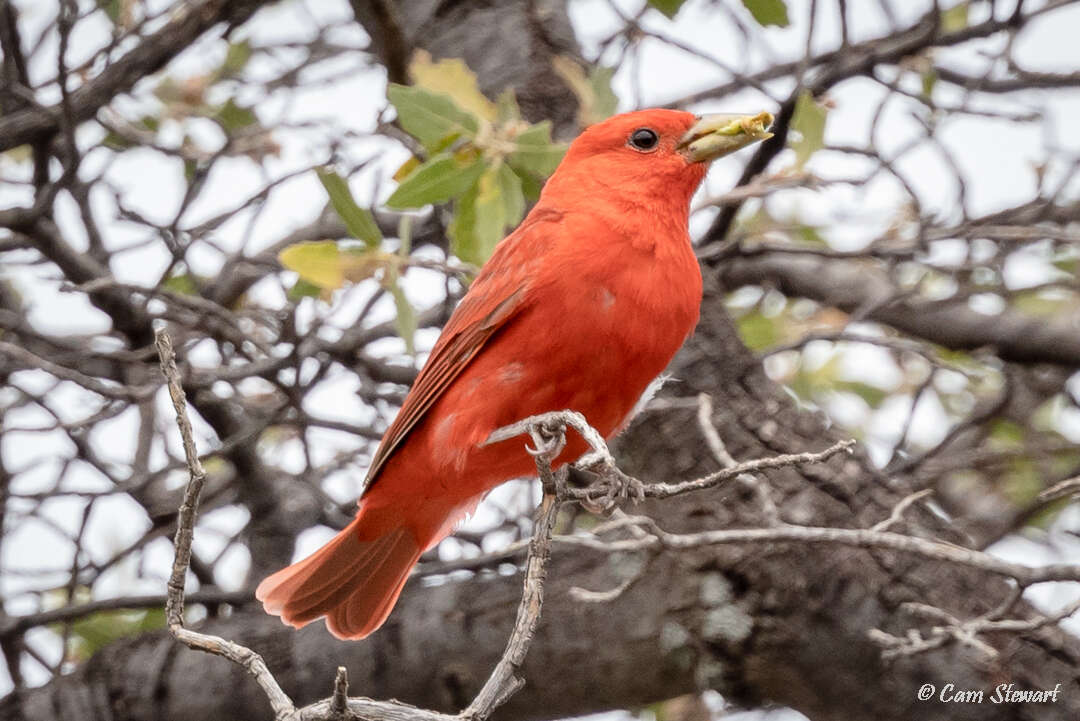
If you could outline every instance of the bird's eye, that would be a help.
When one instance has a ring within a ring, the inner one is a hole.
[[[653,150],[657,147],[659,140],[657,133],[651,129],[647,128],[639,128],[631,134],[628,141],[630,146],[639,151],[646,152]]]

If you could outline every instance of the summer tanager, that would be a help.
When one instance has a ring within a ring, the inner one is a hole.
[[[565,409],[580,411],[606,437],[618,431],[651,381],[660,374],[697,323],[703,283],[688,235],[689,201],[706,174],[709,161],[769,136],[770,115],[697,117],[681,111],[647,110],[616,116],[586,129],[573,143],[524,222],[497,247],[450,318],[373,459],[355,519],[316,553],[266,578],[255,592],[267,611],[297,628],[326,615],[329,631],[339,638],[362,639],[386,620],[420,554],[447,536],[493,487],[512,478],[530,475],[536,467],[520,439],[484,444],[494,430],[534,414]],[[572,434],[555,465],[572,461],[588,450],[581,439]]]

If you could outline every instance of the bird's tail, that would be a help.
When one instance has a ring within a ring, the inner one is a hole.
[[[351,523],[329,542],[310,556],[267,577],[256,589],[256,598],[262,602],[267,612],[281,617],[283,622],[298,628],[323,616],[327,616],[327,627],[334,636],[344,639],[362,639],[378,629],[390,613],[423,549],[411,529],[400,525],[367,540],[369,528],[362,511]]]

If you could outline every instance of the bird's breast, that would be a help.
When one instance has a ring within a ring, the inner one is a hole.
[[[649,384],[667,365],[697,323],[701,294],[701,274],[687,238],[660,239],[651,249],[626,247],[596,249],[564,268],[551,295],[558,298],[551,311],[551,327],[561,338],[560,347],[549,356],[567,382],[552,380],[564,389],[563,406],[584,412],[604,434],[614,431]]]

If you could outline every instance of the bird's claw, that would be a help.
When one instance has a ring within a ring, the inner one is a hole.
[[[594,498],[587,495],[586,499],[582,501],[582,505],[591,512],[604,515],[612,511],[619,502],[626,500],[637,503],[645,499],[645,484],[639,480],[623,473],[617,468],[608,466],[603,472],[603,480],[595,486],[601,490],[600,495]]]
[[[566,425],[559,423],[552,424],[539,424],[530,429],[530,433],[534,446],[526,445],[526,450],[532,457],[546,456],[549,461],[557,457],[566,446]]]

